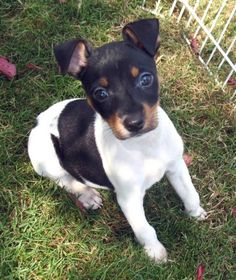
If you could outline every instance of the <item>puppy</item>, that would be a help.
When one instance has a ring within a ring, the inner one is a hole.
[[[57,103],[39,115],[37,119],[37,126],[30,132],[28,147],[28,153],[35,171],[40,175],[51,179],[71,193],[75,194],[84,207],[94,209],[101,208],[102,200],[96,188],[110,189],[116,193],[117,201],[134,232],[137,239],[144,248],[149,257],[158,262],[164,262],[168,259],[166,250],[159,240],[153,227],[147,222],[144,211],[143,202],[146,190],[166,175],[171,184],[183,202],[187,213],[191,216],[200,219],[205,219],[206,213],[200,205],[199,196],[193,185],[187,168],[183,158],[183,143],[173,124],[165,112],[159,105],[159,85],[154,58],[159,47],[159,21],[155,19],[143,19],[126,25],[122,30],[123,40],[106,44],[94,50],[85,39],[71,40],[55,47],[55,55],[62,73],[71,75],[80,80],[86,92],[87,100],[81,99],[71,99]]]

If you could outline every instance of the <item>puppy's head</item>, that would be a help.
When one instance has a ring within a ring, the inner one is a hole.
[[[108,123],[116,137],[123,140],[135,136],[141,135],[156,128],[157,124],[157,108],[159,96],[159,87],[155,62],[154,58],[159,47],[159,21],[156,19],[145,19],[127,24],[122,31],[123,37],[123,41],[106,44],[101,47],[94,49],[90,46],[88,42],[82,39],[77,39],[69,41],[55,47],[55,55],[61,70],[62,74],[69,74],[81,80],[87,95],[88,104],[101,115],[104,120]]]

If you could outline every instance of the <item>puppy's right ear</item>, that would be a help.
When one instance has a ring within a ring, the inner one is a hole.
[[[60,68],[60,71],[63,75],[68,74],[73,76],[77,78],[80,78],[83,71],[86,68],[87,64],[87,59],[90,55],[92,51],[92,49],[88,42],[82,39],[74,39],[58,45],[54,47],[54,53],[57,61]]]

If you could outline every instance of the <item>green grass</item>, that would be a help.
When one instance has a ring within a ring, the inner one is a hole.
[[[158,265],[150,261],[145,255],[142,249],[135,241],[132,231],[116,203],[114,195],[103,191],[104,206],[101,211],[83,213],[73,205],[64,192],[51,182],[36,175],[32,168],[27,155],[27,137],[38,113],[57,101],[72,97],[84,95],[80,83],[68,77],[59,77],[52,49],[54,44],[79,36],[87,38],[96,46],[121,38],[120,31],[123,25],[131,20],[151,16],[137,7],[143,1],[84,1],[80,10],[77,9],[77,1],[68,0],[66,4],[59,4],[57,0],[0,1],[0,54],[9,58],[17,65],[19,75],[16,79],[9,81],[0,76],[0,215],[0,279],[131,279],[190,280],[195,279],[196,268],[201,263],[206,265],[204,280],[235,280],[236,263],[235,250],[235,217],[231,210],[236,206],[235,193],[236,172],[235,166],[236,136],[235,115],[229,94],[222,92],[190,52],[183,40],[174,19],[161,18],[161,33],[162,43],[158,66],[161,85],[161,104],[169,114],[184,139],[187,151],[194,157],[193,164],[190,168],[194,183],[199,191],[204,206],[209,213],[209,219],[200,223],[188,219],[181,211],[181,203],[165,180],[148,192],[145,203],[145,207],[148,219],[157,231],[159,238],[167,248],[170,261],[166,264]],[[24,71],[28,61],[42,67],[41,71]]]

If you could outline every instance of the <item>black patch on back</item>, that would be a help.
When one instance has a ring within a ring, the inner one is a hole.
[[[113,189],[113,187],[107,176],[103,167],[102,161],[95,142],[94,130],[95,112],[90,108],[85,100],[76,100],[67,104],[60,116],[58,121],[59,139],[52,135],[52,140],[57,154],[64,169],[80,182],[83,182],[82,178],[101,186],[105,186]]]
[[[55,135],[51,134],[51,139],[53,143],[54,147],[55,150],[57,155],[61,162],[62,158],[62,155],[61,151],[60,144],[59,140]]]

